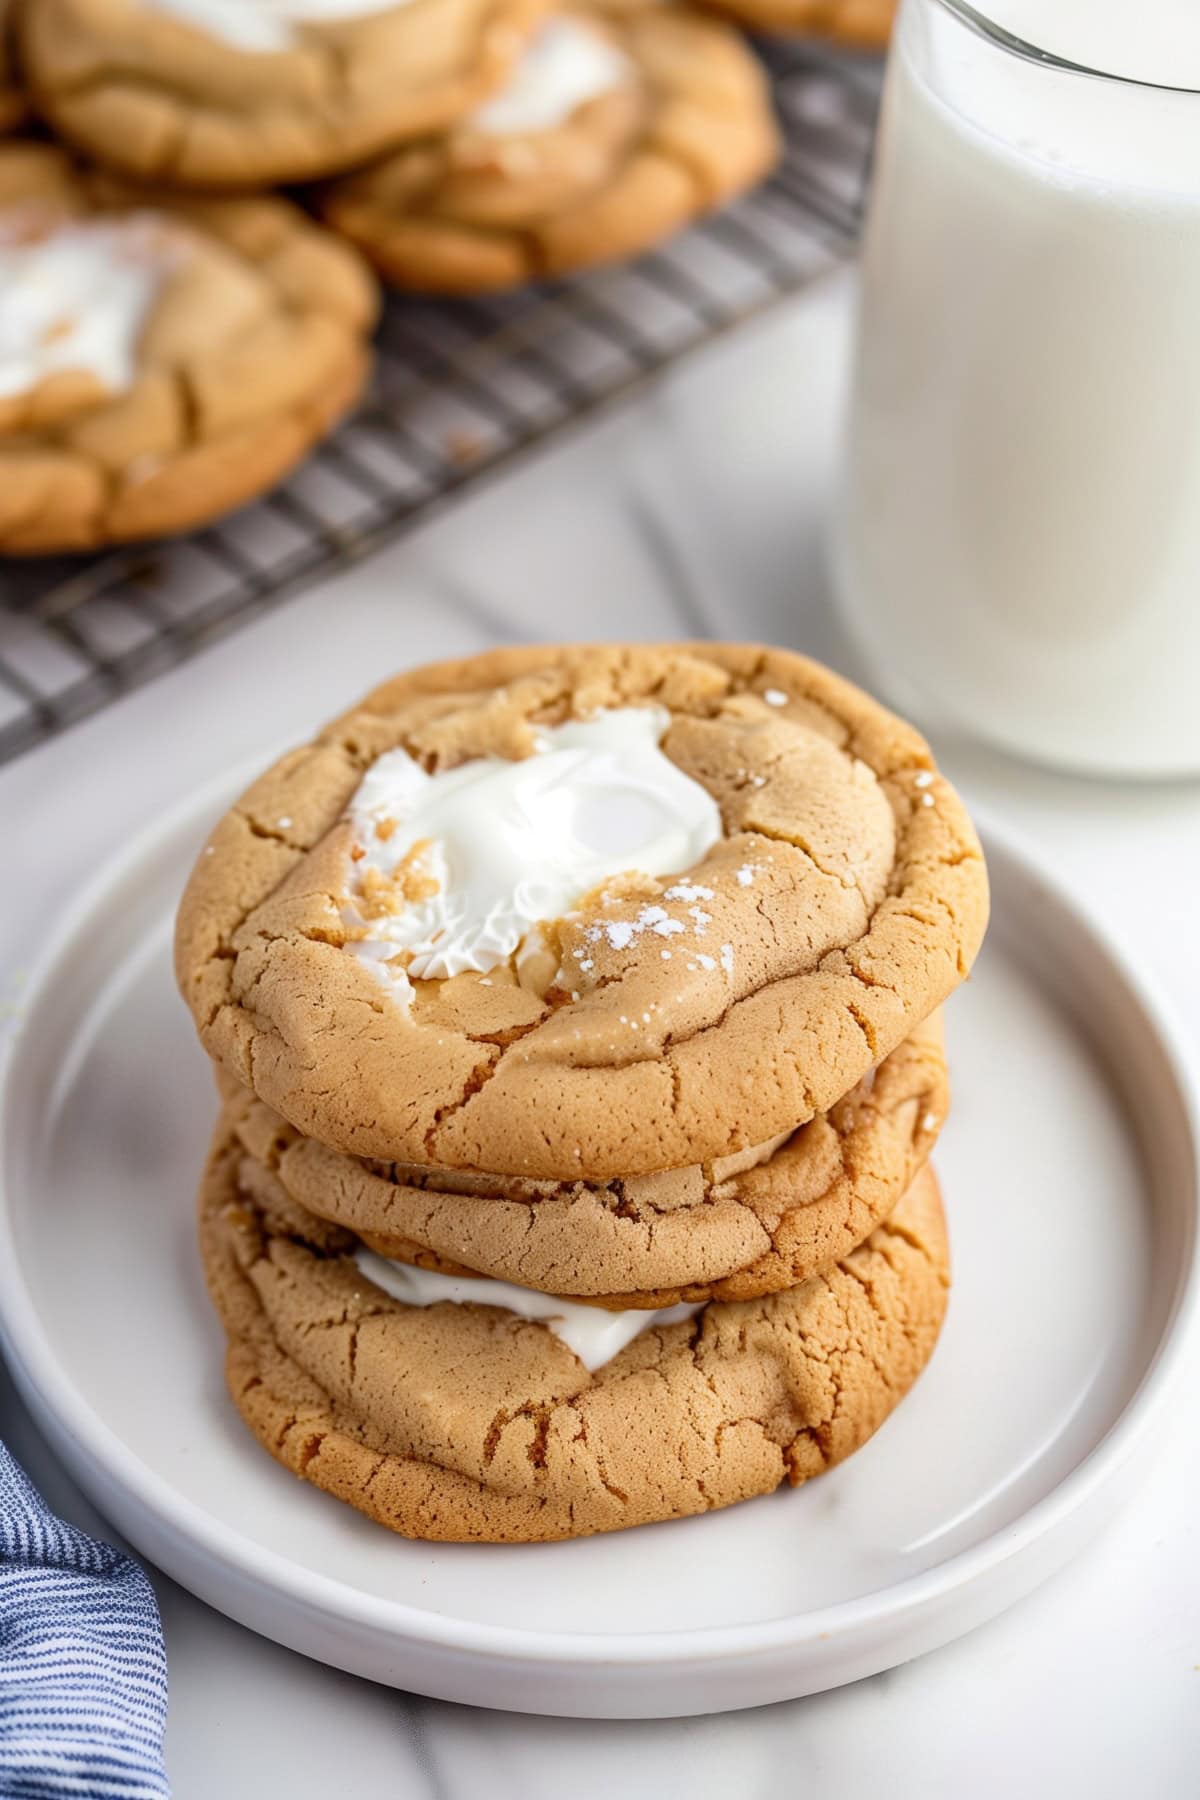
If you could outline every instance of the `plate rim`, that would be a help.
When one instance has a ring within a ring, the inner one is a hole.
[[[1187,1038],[1157,980],[1133,963],[1087,899],[1049,870],[1019,832],[985,808],[971,808],[987,856],[1014,868],[1081,923],[1146,1020],[1171,1076],[1191,1147],[1192,1189],[1189,1199],[1186,1253],[1177,1267],[1163,1325],[1133,1391],[1096,1444],[1048,1491],[1011,1523],[996,1528],[980,1541],[877,1591],[781,1618],[738,1624],[626,1633],[569,1632],[470,1620],[359,1590],[231,1530],[131,1451],[80,1394],[59,1361],[20,1271],[7,1180],[7,1151],[0,1151],[0,1339],[13,1376],[42,1429],[48,1416],[57,1456],[107,1518],[106,1501],[95,1489],[109,1486],[181,1555],[149,1557],[165,1574],[191,1589],[193,1576],[180,1565],[198,1551],[231,1578],[296,1609],[391,1640],[474,1658],[499,1656],[536,1668],[597,1663],[622,1670],[660,1664],[703,1666],[726,1659],[835,1646],[865,1629],[893,1628],[910,1614],[914,1623],[958,1590],[970,1587],[1068,1523],[1123,1471],[1164,1406],[1200,1320],[1200,1072],[1193,1071]],[[40,997],[99,906],[166,841],[193,826],[200,851],[202,822],[240,789],[227,770],[142,828],[104,862],[59,916],[22,984],[20,1017],[0,1046],[0,1128],[8,1125],[14,1076]]]

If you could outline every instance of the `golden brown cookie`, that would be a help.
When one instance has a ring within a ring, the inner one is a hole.
[[[404,1536],[455,1541],[536,1541],[574,1537],[713,1510],[819,1474],[863,1445],[912,1385],[932,1352],[944,1313],[949,1268],[937,1183],[926,1169],[887,1223],[825,1275],[763,1300],[709,1305],[687,1321],[645,1329],[611,1360],[591,1372],[549,1327],[487,1304],[404,1305],[367,1278],[348,1253],[353,1241],[299,1211],[273,1218],[238,1182],[239,1150],[222,1126],[199,1195],[202,1254],[209,1289],[228,1336],[227,1380],[234,1403],[260,1442],[287,1468]]]
[[[352,165],[408,138],[442,128],[485,96],[503,77],[547,0],[330,0],[261,7],[252,0],[37,0],[19,12],[20,40],[31,92],[57,131],[96,158],[132,176],[184,185],[246,187],[317,177]]]
[[[441,135],[402,146],[382,160],[322,189],[317,205],[329,223],[357,244],[388,280],[402,288],[462,294],[505,288],[638,254],[761,179],[777,159],[779,143],[763,69],[738,34],[719,22],[675,8],[604,18],[576,9],[545,20],[501,91]]]
[[[794,33],[825,38],[834,42],[867,49],[883,49],[888,42],[898,0],[701,0],[706,7],[740,25],[756,30],[774,33]]]
[[[792,33],[865,49],[881,49],[886,47],[899,0],[694,0],[697,7],[753,30],[769,33]],[[630,12],[662,9],[674,4],[674,0],[582,0],[589,10],[616,17]]]
[[[598,1184],[557,1184],[404,1165],[363,1163],[303,1137],[244,1089],[227,1088],[227,1116],[246,1152],[305,1210],[345,1228],[383,1256],[451,1273],[478,1272],[527,1287],[612,1308],[662,1308],[682,1302],[743,1300],[790,1288],[832,1266],[890,1214],[930,1155],[950,1102],[939,1019],[923,1024],[843,1101],[783,1141],[723,1162]]]
[[[10,132],[23,123],[28,113],[28,105],[22,82],[15,64],[12,36],[12,0],[0,0],[0,134]]]
[[[0,550],[8,554],[80,549],[187,529],[240,505],[279,479],[354,403],[368,368],[367,337],[377,305],[373,281],[354,253],[280,199],[190,200],[134,188],[78,168],[55,146],[15,142],[0,147],[0,321],[9,315],[0,380]]]
[[[197,862],[180,907],[175,951],[178,980],[210,1055],[306,1135],[358,1156],[563,1180],[603,1181],[714,1160],[760,1145],[830,1108],[906,1038],[967,974],[987,922],[987,877],[971,821],[917,733],[832,672],[787,651],[702,643],[696,645],[524,647],[419,669],[390,681],[260,778],[217,826]],[[490,755],[484,774],[522,760],[562,721],[645,722],[648,708],[664,768],[712,810],[716,840],[696,865],[668,875],[607,881],[543,927],[546,952],[525,961],[522,946],[489,972],[410,980],[405,956],[371,960],[371,934],[411,923],[407,857],[377,893],[358,872],[369,828],[348,815],[368,771],[373,782],[383,754],[417,772],[453,770]]]

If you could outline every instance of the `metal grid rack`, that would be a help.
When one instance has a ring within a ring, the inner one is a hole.
[[[376,373],[366,405],[278,490],[246,509],[185,539],[93,557],[9,563],[0,577],[0,762],[17,755],[267,609],[316,577],[329,574],[427,517],[433,507],[566,425],[633,391],[688,350],[732,328],[798,288],[845,255],[856,239],[878,100],[878,64],[796,43],[763,44],[787,141],[785,158],[770,182],[732,208],[626,267],[488,302],[389,301],[379,335]]]

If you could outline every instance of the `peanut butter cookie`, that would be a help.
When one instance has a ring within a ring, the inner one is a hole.
[[[83,549],[190,528],[243,503],[279,479],[354,402],[368,370],[367,335],[377,306],[372,279],[355,255],[285,202],[271,199],[178,199],[77,169],[63,151],[48,144],[0,143],[0,550],[8,554]]]
[[[606,17],[576,9],[544,21],[501,90],[442,134],[403,145],[378,162],[324,188],[317,204],[329,223],[359,246],[387,280],[403,288],[446,293],[470,293],[505,288],[634,255],[727,201],[769,172],[780,146],[763,71],[743,39],[723,24],[677,7]]]
[[[38,108],[62,136],[124,174],[178,185],[248,187],[318,177],[356,164],[407,138],[444,128],[498,85],[542,12],[545,0],[235,0],[39,0],[21,9],[18,21],[23,61]]]
[[[831,41],[865,49],[882,49],[887,45],[898,0],[702,0],[712,11],[753,30],[775,33],[794,33],[825,38]]]
[[[929,1361],[943,1317],[948,1279],[947,1246],[936,1182],[925,1170],[886,1223],[825,1274],[765,1299],[709,1305],[686,1318],[648,1324],[610,1358],[589,1367],[552,1325],[488,1303],[400,1302],[365,1272],[352,1238],[290,1206],[282,1218],[239,1183],[240,1152],[227,1125],[221,1125],[201,1188],[200,1232],[207,1283],[228,1337],[226,1376],[235,1405],[259,1441],[282,1465],[396,1532],[419,1539],[505,1542],[562,1539],[704,1512],[816,1476],[858,1449],[884,1421]]]
[[[940,1025],[937,1017],[921,1026],[843,1101],[783,1140],[715,1163],[598,1184],[541,1182],[396,1164],[367,1164],[304,1138],[245,1090],[227,1084],[227,1117],[244,1149],[306,1211],[343,1226],[383,1256],[455,1274],[480,1272],[515,1284],[613,1309],[670,1307],[682,1302],[750,1299],[791,1287],[830,1268],[891,1214],[927,1159],[946,1115],[949,1097]]]
[[[522,647],[417,670],[388,682],[257,781],[212,832],[185,891],[177,924],[176,973],[205,1045],[218,1064],[307,1136],[360,1157],[562,1181],[601,1182],[712,1161],[757,1147],[830,1109],[925,1020],[968,972],[987,921],[986,869],[969,818],[917,733],[832,672],[787,651],[707,643],[663,646]]]

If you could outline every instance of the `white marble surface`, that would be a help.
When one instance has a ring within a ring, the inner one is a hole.
[[[286,743],[391,667],[504,639],[651,637],[689,632],[774,638],[855,670],[826,600],[819,549],[830,470],[830,437],[846,342],[845,289],[836,282],[693,362],[640,405],[479,493],[396,549],[312,591],[0,773],[8,879],[0,903],[5,988],[20,986],[19,944],[33,940],[67,888],[122,838],[218,771]],[[432,1799],[551,1800],[687,1792],[692,1800],[820,1791],[839,1800],[1008,1794],[1190,1797],[1200,1756],[1200,1411],[1190,1406],[1174,1419],[1135,1499],[1088,1552],[1041,1592],[983,1631],[909,1666],[825,1696],[750,1713],[690,1721],[609,1725],[519,1718],[413,1699],[334,1673],[251,1636],[160,1579],[171,1669],[169,1759],[177,1800],[323,1800],[338,1787]],[[1200,1056],[1200,970],[1194,898],[1200,873],[1200,788],[1091,785],[1018,767],[961,742],[939,739],[941,759],[971,797],[1015,827],[1093,902],[1174,1000]],[[98,1529],[6,1387],[0,1391],[0,1429],[60,1510]]]

